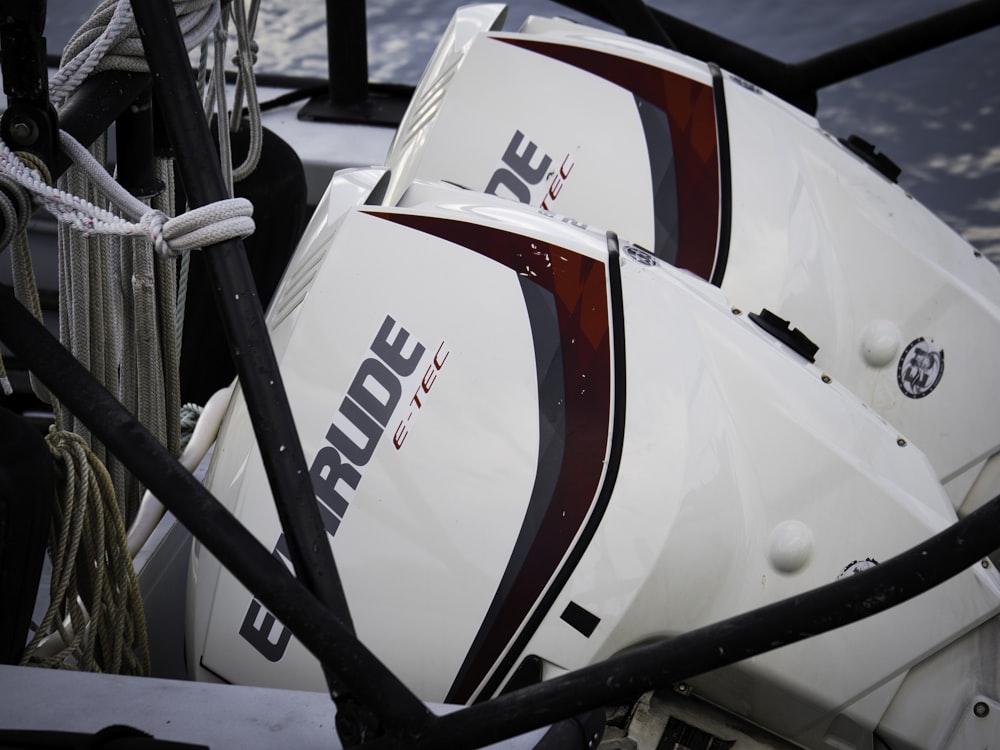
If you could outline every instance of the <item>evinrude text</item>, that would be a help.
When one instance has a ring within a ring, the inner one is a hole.
[[[387,315],[370,346],[368,356],[361,363],[338,410],[333,416],[325,436],[326,441],[317,452],[310,467],[310,475],[323,526],[331,540],[336,533],[363,476],[363,472],[399,403],[403,391],[402,381],[415,372],[426,350],[423,344],[411,339],[410,334]],[[239,630],[240,635],[269,661],[280,661],[292,634],[254,598],[249,605]],[[273,556],[294,572],[285,536],[281,533],[272,552]],[[433,378],[444,363],[447,351],[443,342],[427,370]],[[425,374],[418,389],[423,388],[429,376]]]

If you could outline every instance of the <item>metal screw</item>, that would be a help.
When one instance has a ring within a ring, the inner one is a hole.
[[[983,559],[981,562],[981,566],[987,570],[990,566],[990,561],[987,559]]]
[[[978,718],[984,718],[990,713],[990,709],[989,705],[984,702],[980,701],[980,702],[975,703],[973,710],[974,715]]]
[[[821,377],[822,381],[827,384],[831,383],[832,379],[828,374],[824,373],[823,373]]]
[[[741,314],[741,310],[736,307],[732,307],[731,310],[732,314],[736,315],[740,315]]]
[[[902,437],[898,437],[896,442],[898,446],[903,447],[907,446],[907,441],[903,438]]]
[[[20,118],[15,120],[11,123],[10,130],[11,137],[15,140],[18,145],[27,146],[31,145],[38,139],[38,131],[37,126],[32,120],[25,118]]]
[[[674,687],[676,692],[682,695],[689,695],[692,690],[691,686],[686,683],[677,683]]]

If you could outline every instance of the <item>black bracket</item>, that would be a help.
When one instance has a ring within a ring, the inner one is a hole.
[[[819,346],[809,339],[802,331],[792,328],[789,322],[765,308],[759,314],[749,313],[748,317],[756,324],[772,336],[788,346],[810,362],[814,362]]]
[[[47,75],[46,44],[43,34],[46,12],[46,2],[27,3],[4,0],[0,4],[0,66],[2,70],[4,92],[8,98],[8,106],[0,121],[0,136],[12,150],[32,153],[44,162],[51,173],[57,152],[58,142],[58,122],[56,113],[49,100]]]

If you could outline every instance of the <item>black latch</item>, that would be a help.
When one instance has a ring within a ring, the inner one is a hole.
[[[815,355],[819,347],[802,332],[792,328],[789,322],[765,308],[759,314],[749,313],[748,317],[755,323],[774,337],[811,362],[815,362]]]
[[[856,135],[851,134],[847,139],[840,139],[841,143],[892,182],[896,183],[901,172],[901,168],[886,155],[878,151],[874,145]]]

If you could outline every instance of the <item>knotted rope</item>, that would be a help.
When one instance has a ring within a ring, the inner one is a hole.
[[[79,231],[83,237],[102,235],[148,238],[161,257],[180,256],[184,251],[236,238],[246,237],[254,231],[252,203],[242,198],[230,198],[203,206],[173,218],[137,199],[120,186],[88,150],[66,132],[60,131],[60,145],[93,184],[97,192],[119,207],[122,216],[67,191],[49,185],[40,173],[24,162],[0,140],[0,171],[16,185],[29,191],[38,203],[46,208],[60,221]]]

